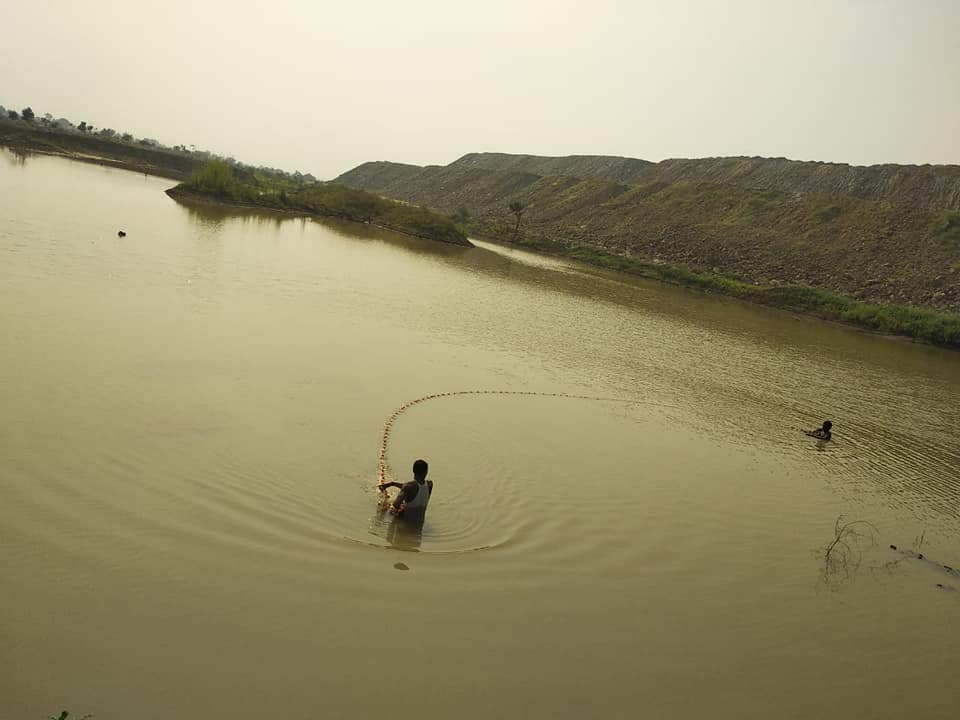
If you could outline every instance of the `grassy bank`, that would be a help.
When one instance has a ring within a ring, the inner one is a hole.
[[[179,194],[204,197],[223,203],[299,212],[372,224],[423,238],[466,246],[470,244],[462,230],[450,219],[424,208],[385,199],[364,191],[329,183],[298,183],[256,173],[237,171],[225,162],[211,161],[197,169],[188,180],[168,192],[175,197]]]
[[[544,240],[526,240],[521,237],[513,244],[536,251],[580,261],[590,265],[729,296],[843,323],[880,333],[903,336],[938,346],[960,350],[960,315],[951,314],[899,305],[868,303],[812,287],[799,285],[756,285],[716,274],[696,272],[684,268],[627,257],[583,246],[569,246]]]

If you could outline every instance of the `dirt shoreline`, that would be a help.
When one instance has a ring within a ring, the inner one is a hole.
[[[86,154],[63,150],[55,150],[47,148],[32,148],[26,151],[31,154],[63,158],[75,161],[134,172],[141,174],[179,181],[186,179],[188,175],[171,169],[159,168],[148,163]],[[15,152],[22,150],[16,147],[4,146]]]
[[[80,135],[0,124],[0,144],[15,153],[27,155],[34,154],[53,156],[176,180],[185,180],[201,164],[198,159],[155,147],[130,144],[105,139],[94,136]]]

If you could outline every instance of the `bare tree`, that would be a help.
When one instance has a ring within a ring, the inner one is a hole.
[[[519,233],[522,216],[526,209],[522,203],[518,201],[512,201],[509,206],[510,211],[516,216],[516,222],[513,237],[513,243],[517,240]]]

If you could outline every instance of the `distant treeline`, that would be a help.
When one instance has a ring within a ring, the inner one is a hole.
[[[459,245],[470,245],[464,233],[453,220],[422,207],[385,199],[367,192],[332,183],[297,181],[255,171],[238,169],[223,161],[212,160],[199,167],[187,181],[170,191],[171,196],[197,195],[229,204],[245,205],[333,217],[380,226],[417,236]]]
[[[19,111],[8,109],[0,105],[0,131],[4,126],[43,135],[43,139],[53,139],[53,143],[42,143],[56,145],[56,136],[73,136],[77,138],[90,138],[115,144],[118,149],[117,155],[126,155],[126,148],[150,149],[184,157],[194,161],[192,165],[209,160],[219,160],[233,167],[298,182],[315,182],[316,178],[311,173],[289,172],[278,168],[265,166],[252,166],[241,162],[230,156],[224,156],[190,145],[180,144],[171,146],[165,145],[155,139],[145,137],[137,138],[133,134],[106,127],[97,127],[85,120],[76,123],[64,117],[56,118],[50,113],[39,115],[29,106]]]

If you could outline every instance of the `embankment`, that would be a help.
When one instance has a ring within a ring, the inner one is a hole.
[[[382,162],[366,163],[338,177],[335,181],[407,202],[425,205],[454,217],[479,236],[674,282],[952,347],[960,344],[960,166],[853,166],[757,158],[731,158],[650,162],[628,158],[589,156],[549,158],[484,153],[467,155],[449,165],[421,167]],[[519,232],[511,205],[522,206]]]

